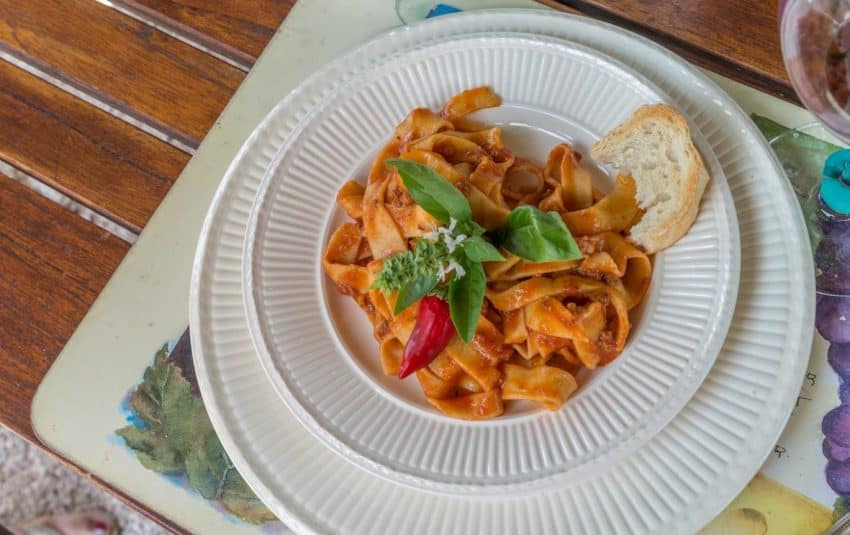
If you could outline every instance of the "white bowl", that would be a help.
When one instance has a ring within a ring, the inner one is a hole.
[[[516,402],[506,415],[483,423],[452,420],[429,406],[415,380],[402,381],[383,375],[370,324],[352,300],[339,294],[321,271],[321,257],[329,235],[346,217],[335,205],[335,190],[352,177],[364,178],[374,155],[411,108],[425,106],[438,109],[453,93],[486,84],[503,98],[503,106],[477,112],[475,119],[504,128],[506,145],[518,154],[543,162],[554,145],[567,140],[586,156],[591,143],[628,117],[639,105],[668,99],[653,85],[619,63],[594,50],[564,41],[531,35],[491,35],[458,38],[404,52],[376,66],[327,97],[288,137],[267,173],[252,211],[245,244],[243,282],[250,331],[265,371],[285,403],[310,431],[346,458],[375,474],[422,489],[463,494],[517,494],[578,479],[635,451],[668,422],[691,397],[714,362],[727,331],[737,292],[740,259],[738,231],[733,201],[722,170],[698,132],[694,135],[713,176],[695,224],[685,237],[655,258],[653,280],[622,355],[612,364],[593,372],[575,395],[557,412],[540,411]],[[604,190],[612,179],[596,168],[596,185]]]

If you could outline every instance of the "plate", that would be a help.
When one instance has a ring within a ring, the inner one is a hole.
[[[437,109],[455,93],[480,85],[490,86],[503,98],[503,106],[477,112],[472,119],[504,128],[506,146],[542,164],[553,146],[567,141],[587,156],[592,143],[627,118],[640,105],[666,100],[662,93],[632,71],[595,50],[564,41],[530,35],[494,34],[447,40],[405,51],[368,70],[321,102],[287,138],[267,172],[249,221],[243,263],[243,284],[249,328],[262,364],[281,398],[308,429],[341,455],[375,474],[422,489],[465,494],[516,494],[579,479],[638,449],[687,403],[713,364],[729,326],[738,285],[740,249],[734,203],[723,173],[708,145],[696,135],[714,176],[692,230],[672,247],[655,256],[653,281],[624,351],[613,364],[595,371],[557,412],[535,410],[529,405],[487,422],[465,422],[447,417],[430,407],[414,377],[404,382],[383,374],[370,324],[353,300],[339,294],[321,270],[321,258],[330,234],[347,217],[335,204],[336,190],[353,176],[364,179],[378,150],[411,109],[423,106]],[[609,190],[614,178],[595,168],[596,187]]]
[[[773,447],[794,406],[804,372],[813,332],[814,287],[809,245],[794,195],[763,138],[741,109],[698,70],[660,46],[617,27],[587,19],[545,11],[502,10],[451,15],[387,33],[328,65],[280,103],[248,139],[222,181],[202,230],[193,271],[190,318],[193,352],[201,392],[213,425],[234,464],[258,496],[290,527],[303,533],[470,532],[507,533],[522,531],[537,533],[689,533],[698,530],[725,507],[750,480]],[[563,38],[595,48],[627,64],[659,86],[704,136],[724,169],[736,205],[742,244],[741,283],[732,325],[714,367],[688,404],[640,451],[586,480],[520,498],[465,498],[425,492],[379,478],[343,459],[310,434],[281,402],[258,361],[247,326],[242,295],[243,244],[250,210],[265,172],[285,138],[320,101],[354,76],[390,55],[421,44],[473,32],[529,32]]]

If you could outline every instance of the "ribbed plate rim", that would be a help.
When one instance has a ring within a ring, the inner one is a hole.
[[[667,402],[673,397],[674,403],[655,414],[647,412],[631,434],[609,443],[607,447],[561,467],[553,467],[538,474],[521,474],[496,480],[464,475],[443,475],[411,467],[380,456],[350,443],[351,439],[339,431],[328,429],[291,388],[280,360],[284,357],[274,349],[269,318],[265,316],[261,285],[261,264],[256,258],[262,251],[260,226],[276,198],[268,195],[276,182],[283,159],[297,154],[301,150],[300,137],[307,127],[313,126],[315,115],[328,113],[328,106],[339,94],[391,64],[402,64],[413,55],[461,47],[482,40],[486,42],[510,40],[532,47],[551,47],[566,53],[589,57],[630,78],[663,102],[670,98],[659,88],[629,67],[600,52],[567,40],[537,36],[515,32],[507,33],[492,32],[485,34],[470,34],[406,49],[403,58],[396,54],[352,79],[317,105],[287,137],[267,170],[251,211],[243,255],[243,289],[249,329],[262,366],[279,396],[308,430],[346,459],[378,476],[417,488],[439,493],[487,495],[500,494],[522,495],[566,481],[575,482],[592,474],[599,466],[613,463],[637,449],[670,420],[695,392],[715,361],[729,327],[736,298],[740,272],[740,248],[736,215],[730,191],[724,175],[709,146],[697,131],[695,135],[713,170],[711,199],[704,203],[703,209],[718,212],[714,220],[720,243],[727,246],[717,259],[720,272],[717,303],[715,315],[706,317],[707,347],[703,357],[694,356],[665,394]],[[466,424],[474,429],[479,423]]]
[[[578,33],[590,30],[616,40],[623,36],[630,45],[676,69],[696,84],[693,89],[712,94],[717,104],[727,110],[743,139],[747,139],[767,158],[770,169],[764,170],[776,179],[778,201],[792,211],[791,220],[797,232],[787,238],[796,246],[796,255],[807,259],[810,251],[803,229],[803,221],[790,188],[784,180],[781,168],[757,130],[737,104],[693,66],[652,42],[607,24],[558,13],[534,10],[491,10],[450,16],[438,23],[426,22],[389,32],[374,41],[364,44],[311,77],[280,104],[278,108],[290,105],[298,98],[309,100],[304,88],[330,75],[343,75],[356,59],[367,65],[371,59],[382,56],[381,47],[394,46],[397,50],[436,36],[466,32],[473,26],[478,30],[527,31],[572,38]],[[805,326],[789,338],[791,352],[787,371],[774,386],[779,389],[778,404],[757,423],[757,434],[718,477],[722,486],[714,488],[685,513],[678,511],[663,524],[667,532],[692,532],[703,525],[726,505],[749,480],[770,452],[790,414],[807,360],[806,351],[811,347],[814,306],[813,269],[810,262],[797,261],[793,273],[800,305],[795,311],[792,324]],[[281,519],[300,532],[327,531],[302,500],[292,495],[276,495],[261,476],[262,466],[241,454],[239,424],[231,419],[232,406],[222,392],[219,378],[210,375],[203,337],[196,328],[201,326],[198,285],[203,272],[202,267],[210,234],[219,223],[213,216],[230,195],[229,186],[239,168],[239,161],[249,149],[254,148],[269,121],[267,120],[251,135],[230,167],[215,196],[199,242],[197,261],[193,269],[190,314],[195,361],[203,397],[211,418],[225,447],[239,470],[251,486]],[[652,66],[642,62],[638,70],[652,71]],[[606,43],[595,42],[594,46],[608,47]],[[305,440],[302,433],[292,440]],[[216,367],[215,360],[210,360],[210,366]]]

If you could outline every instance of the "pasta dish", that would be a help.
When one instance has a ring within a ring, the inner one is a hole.
[[[467,90],[451,98],[439,113],[423,108],[413,109],[376,156],[364,185],[352,179],[341,187],[336,200],[353,221],[341,224],[331,235],[323,257],[323,269],[340,292],[353,298],[371,322],[384,373],[405,377],[414,374],[430,404],[450,417],[477,420],[501,416],[506,401],[525,400],[555,411],[578,389],[577,373],[609,364],[622,352],[630,330],[629,311],[641,302],[648,288],[652,269],[648,255],[628,240],[629,231],[644,215],[636,200],[636,183],[628,173],[617,176],[612,189],[605,195],[595,188],[578,152],[567,143],[552,147],[544,166],[515,154],[502,143],[500,128],[479,125],[466,116],[477,110],[500,105],[500,98],[486,87]]]

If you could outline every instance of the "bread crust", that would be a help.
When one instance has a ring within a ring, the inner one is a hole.
[[[709,174],[698,151],[691,140],[690,133],[686,120],[671,106],[664,104],[651,104],[639,107],[627,120],[613,129],[591,147],[590,152],[593,159],[600,163],[613,164],[613,157],[622,152],[623,147],[642,131],[644,125],[649,121],[663,125],[684,144],[686,162],[677,177],[682,185],[674,199],[674,208],[661,216],[655,215],[650,219],[658,219],[651,225],[638,223],[633,229],[629,239],[648,253],[654,253],[672,245],[688,231],[698,215],[700,201],[710,179]],[[639,174],[632,171],[626,164],[622,170],[630,172],[637,183],[640,179]],[[653,206],[645,207],[647,214],[652,214]]]

